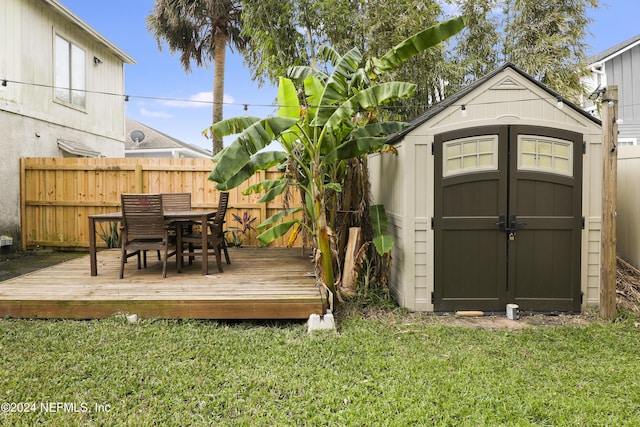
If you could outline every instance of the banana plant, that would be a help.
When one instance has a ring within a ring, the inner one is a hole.
[[[378,76],[391,69],[399,63],[455,34],[465,26],[466,17],[459,17],[429,28],[407,39],[382,57],[365,61],[358,49],[352,49],[342,56],[330,47],[322,47],[319,53],[331,65],[332,73],[325,73],[310,67],[291,67],[287,77],[279,78],[278,93],[278,116],[265,118],[241,117],[224,120],[204,131],[220,137],[237,134],[237,139],[213,158],[216,164],[209,177],[219,190],[228,190],[237,186],[253,175],[256,171],[278,166],[286,169],[280,179],[264,181],[249,188],[246,192],[263,192],[262,203],[271,200],[291,186],[299,188],[302,192],[308,223],[302,225],[307,228],[321,254],[320,270],[323,282],[331,292],[335,293],[332,252],[330,245],[331,232],[327,219],[326,201],[328,192],[340,192],[342,187],[338,170],[344,166],[344,161],[378,151],[385,146],[387,137],[406,128],[409,124],[401,121],[382,121],[377,118],[379,109],[396,100],[411,97],[416,89],[416,84],[405,82],[391,82],[377,83]],[[281,221],[295,210],[278,213],[257,227],[262,232],[257,238],[265,245],[285,234],[300,220]],[[263,151],[273,143],[279,143],[282,148],[277,151]]]

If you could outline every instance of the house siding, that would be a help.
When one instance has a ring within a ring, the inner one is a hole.
[[[618,95],[619,117],[623,121],[619,125],[619,138],[636,138],[637,143],[640,143],[640,44],[632,48],[612,57],[604,63],[604,70],[606,77],[606,85],[617,85],[619,90]]]
[[[103,156],[124,157],[125,123],[123,97],[103,94],[124,94],[124,61],[121,52],[115,50],[81,24],[80,20],[69,15],[58,3],[44,0],[2,0],[1,5],[3,12],[0,16],[0,78],[7,80],[7,86],[0,86],[0,126],[4,130],[0,142],[0,148],[3,154],[0,158],[0,180],[4,187],[0,212],[0,234],[12,236],[17,247],[20,240],[20,192],[19,165],[21,157],[61,157],[65,155],[58,147],[58,140],[68,140],[82,143]],[[54,42],[56,33],[85,50],[85,73],[86,103],[84,108],[72,107],[54,99]],[[100,58],[101,64],[94,64],[94,56]]]

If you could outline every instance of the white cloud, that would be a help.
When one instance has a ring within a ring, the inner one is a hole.
[[[164,100],[160,100],[159,104],[164,106],[182,108],[191,108],[210,107],[213,101],[213,92],[201,92],[190,96],[186,99]],[[226,94],[225,93],[223,100],[224,104],[232,104],[236,101],[234,98]]]
[[[152,111],[145,108],[141,108],[140,110],[140,114],[145,117],[162,118],[173,118],[172,114],[160,111]]]

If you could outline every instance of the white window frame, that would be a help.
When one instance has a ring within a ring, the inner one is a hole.
[[[523,134],[518,136],[517,158],[518,170],[548,173],[566,176],[573,176],[574,149],[572,141],[557,138],[534,135],[525,135]],[[552,148],[557,144],[567,146],[568,157],[566,158],[556,154],[553,150],[551,154],[546,153],[542,154],[536,153],[526,153],[536,155],[536,165],[524,165],[522,161],[523,157],[523,146],[522,142],[526,139],[535,141],[537,147],[540,142],[551,144]],[[539,157],[537,156],[544,156],[551,159],[552,167],[546,167],[538,165]],[[552,166],[557,158],[568,162],[567,171]]]
[[[455,176],[465,174],[485,172],[498,170],[498,135],[483,135],[452,140],[444,142],[442,158],[443,177]],[[482,142],[490,142],[492,145],[492,160],[490,164],[480,165],[478,160],[474,166],[465,167],[463,163],[460,168],[449,169],[449,161],[458,158],[464,163],[464,158],[470,158],[474,156],[478,159],[480,155],[486,155],[490,152],[480,152],[477,150],[473,153],[464,153],[463,150],[465,143],[474,143],[478,144]],[[460,155],[449,157],[448,149],[456,145],[460,145]]]
[[[84,110],[86,107],[86,51],[59,33],[54,33],[54,100],[65,105]]]

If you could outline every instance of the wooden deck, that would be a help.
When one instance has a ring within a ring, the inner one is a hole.
[[[224,273],[218,273],[214,257],[210,260],[209,275],[201,275],[201,265],[197,260],[190,266],[185,266],[180,274],[176,273],[175,258],[170,258],[166,279],[162,279],[162,267],[155,254],[148,256],[148,268],[138,270],[135,259],[131,257],[125,268],[124,279],[118,279],[120,250],[106,250],[98,252],[98,276],[91,276],[88,255],[0,283],[0,316],[19,318],[71,318],[78,319],[105,318],[117,313],[137,314],[144,318],[221,319],[306,319],[311,314],[324,314],[326,306],[320,290],[316,284],[310,259],[302,254],[300,248],[229,248],[231,265],[224,264]]]

